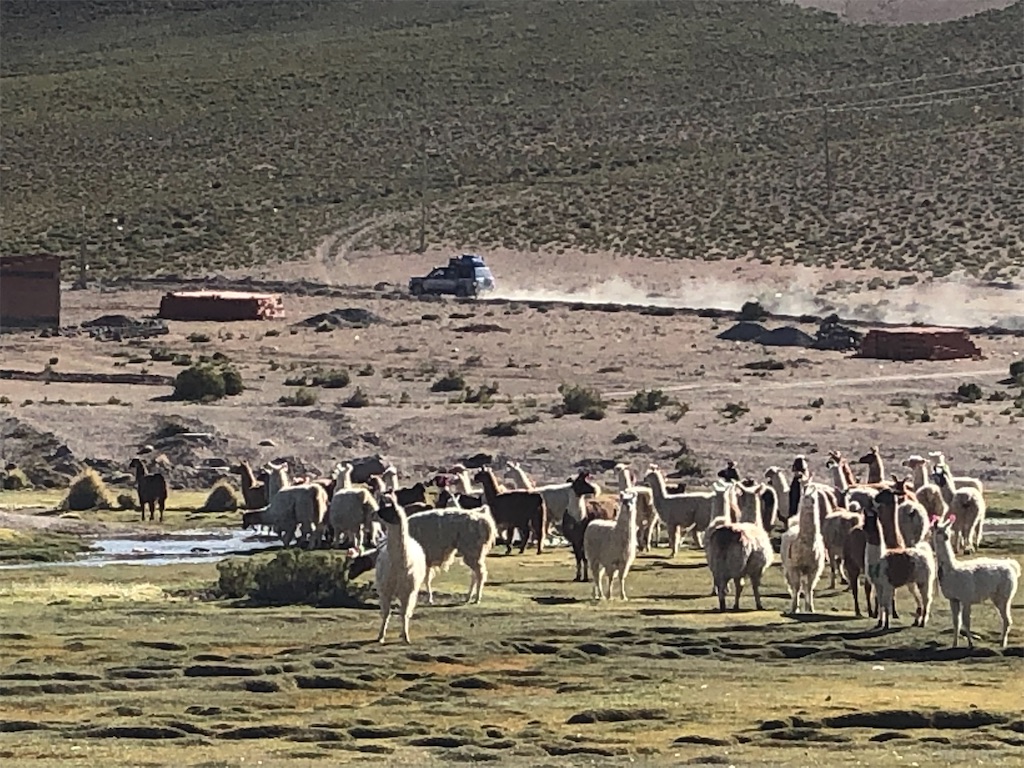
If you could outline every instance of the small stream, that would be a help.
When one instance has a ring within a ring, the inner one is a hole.
[[[193,529],[164,534],[142,534],[118,537],[85,539],[93,549],[79,554],[75,559],[49,563],[32,562],[3,565],[0,569],[17,569],[47,567],[97,567],[128,564],[151,565],[216,562],[232,555],[246,554],[280,547],[280,538],[267,535],[258,535],[246,530],[207,530]]]

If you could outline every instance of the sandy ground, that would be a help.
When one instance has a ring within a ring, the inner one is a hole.
[[[998,383],[1023,350],[1020,337],[976,335],[985,359],[905,363],[860,359],[839,353],[721,341],[715,336],[734,322],[681,315],[667,317],[586,307],[531,308],[522,302],[500,304],[416,300],[363,292],[363,297],[286,295],[286,320],[221,324],[170,322],[170,336],[135,342],[98,342],[85,336],[37,338],[24,334],[2,336],[4,367],[39,370],[54,356],[61,371],[178,373],[170,363],[115,365],[127,351],[145,357],[155,342],[194,356],[221,351],[240,367],[248,391],[213,406],[167,402],[165,387],[0,381],[0,393],[11,400],[0,411],[56,433],[78,455],[128,461],[162,415],[188,415],[225,436],[229,459],[299,456],[323,470],[346,458],[382,452],[417,479],[480,451],[493,455],[499,468],[508,459],[520,460],[537,481],[560,481],[576,466],[623,460],[640,473],[652,460],[670,468],[683,440],[712,474],[730,457],[749,475],[760,475],[768,465],[788,466],[796,453],[809,454],[814,472],[824,474],[827,450],[838,449],[854,459],[877,443],[892,472],[908,454],[943,449],[956,472],[979,476],[992,488],[1024,486],[1020,423],[1007,410],[1011,402],[954,403],[950,397],[961,382],[977,382],[987,395],[1011,391]],[[742,285],[729,300],[732,307],[759,292],[779,293],[781,303],[801,290],[813,296],[824,283],[848,278],[866,281],[876,274],[785,270],[734,262],[685,263],[592,256],[495,253],[487,256],[507,295],[524,297],[530,285],[561,286],[557,292],[636,302],[649,295],[676,296],[679,304],[720,305],[706,286]],[[288,277],[322,280],[349,289],[388,281],[397,284],[445,259],[441,253],[407,256],[347,252],[339,259],[288,266]],[[113,312],[139,316],[155,314],[163,289],[65,292],[64,322],[75,323]],[[285,379],[312,365],[353,370],[352,384],[344,389],[318,390],[319,403],[307,408],[278,406]],[[973,287],[934,283],[929,290],[959,292],[959,305],[939,304],[949,314],[978,306],[1000,314],[1019,310],[1022,289]],[[591,386],[613,400],[603,421],[551,415],[561,383]],[[315,313],[353,306],[369,309],[385,321],[368,327],[323,333],[290,325]],[[452,394],[430,392],[431,384],[449,369],[460,369],[470,387],[497,382],[495,401],[484,406],[450,402]],[[625,414],[624,399],[640,388],[660,388],[685,406],[685,416],[673,405],[651,414]],[[528,418],[515,437],[487,437],[480,430],[497,422]],[[370,408],[339,407],[358,385],[373,398]],[[848,296],[871,306],[899,293],[878,290]],[[783,370],[753,371],[742,366],[770,358],[783,362]],[[722,412],[731,403],[749,409],[733,420]],[[209,344],[186,340],[194,331],[211,335]],[[470,324],[491,325],[490,332],[459,330]],[[373,367],[370,376],[354,375],[365,364]],[[274,447],[257,446],[262,438],[272,438]],[[107,405],[111,396],[132,405]],[[543,299],[547,288],[528,294]]]

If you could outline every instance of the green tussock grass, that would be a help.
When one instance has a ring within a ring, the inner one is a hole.
[[[412,621],[413,645],[399,644],[394,625],[387,646],[372,643],[379,622],[376,609],[253,606],[245,601],[191,599],[207,593],[219,577],[214,564],[12,571],[0,590],[9,620],[1,639],[18,660],[17,674],[0,680],[9,698],[2,721],[20,723],[18,731],[0,731],[0,747],[13,762],[57,753],[70,765],[127,765],[192,761],[220,764],[251,748],[281,764],[302,764],[311,754],[336,759],[362,756],[412,764],[486,753],[510,766],[529,766],[563,755],[575,761],[608,758],[669,765],[725,751],[736,765],[766,766],[798,761],[846,765],[891,766],[893,744],[909,763],[936,764],[984,751],[987,765],[1009,766],[1018,758],[1012,721],[1019,721],[1020,633],[1011,633],[1011,653],[994,652],[995,611],[975,609],[974,626],[981,637],[974,662],[942,661],[950,640],[948,608],[939,600],[930,627],[874,633],[873,620],[853,618],[848,594],[819,587],[815,616],[799,621],[779,615],[787,603],[777,563],[764,584],[765,612],[716,613],[701,552],[687,548],[675,559],[642,554],[629,581],[629,603],[592,604],[589,585],[572,583],[572,557],[566,549],[504,558],[499,549],[487,560],[490,577],[481,606],[460,604],[469,573],[460,564],[438,575],[436,606],[420,605]],[[941,724],[986,717],[992,724],[954,731]],[[845,728],[830,719],[857,712],[871,723]],[[616,723],[569,722],[611,709]],[[721,740],[714,744],[675,741],[693,736]],[[69,735],[88,750],[66,749]],[[985,554],[1007,554],[987,546]]]
[[[398,214],[354,243],[404,251],[418,245],[420,189],[428,192],[428,243],[557,250],[569,247],[681,258],[744,256],[791,262],[918,268],[941,275],[958,268],[989,275],[1021,262],[1024,216],[1014,184],[1023,171],[1020,71],[955,74],[1018,63],[1021,5],[948,24],[883,27],[844,25],[830,15],[786,5],[748,2],[509,2],[351,4],[329,1],[244,3],[231,1],[48,4],[9,0],[0,9],[4,87],[0,116],[4,146],[2,251],[45,250],[73,256],[84,240],[96,276],[204,271],[305,256],[328,232],[354,233],[368,217]],[[899,98],[918,107],[846,111],[829,117],[833,202],[826,212],[821,106]],[[915,93],[976,87],[974,91],[922,98]],[[919,78],[919,82],[868,88],[865,84]]]

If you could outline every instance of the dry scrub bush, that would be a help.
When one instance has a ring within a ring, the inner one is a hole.
[[[282,605],[305,604],[321,607],[361,607],[372,590],[368,585],[350,585],[347,573],[349,560],[341,553],[318,551],[311,552],[295,549],[280,551],[273,559],[260,561],[249,558],[230,558],[217,564],[219,575],[217,589],[219,596],[234,599],[247,597],[256,605]]]
[[[17,467],[12,467],[0,473],[0,479],[1,477],[0,486],[3,490],[14,491],[29,489],[33,486],[24,471]]]
[[[101,509],[113,509],[117,507],[117,500],[98,473],[93,468],[86,468],[70,484],[67,495],[60,505],[62,509],[72,511],[83,511]]]
[[[203,505],[199,511],[213,513],[234,511],[243,507],[244,503],[240,492],[227,479],[221,479],[215,484]]]

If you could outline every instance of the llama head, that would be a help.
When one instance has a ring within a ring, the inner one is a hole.
[[[933,473],[933,480],[940,488],[947,487],[949,483],[949,479],[944,466],[940,465],[935,470]]]
[[[576,478],[569,478],[573,492],[578,496],[596,495],[598,489],[591,483],[592,477],[588,472],[580,471]]]
[[[386,494],[381,498],[377,513],[378,517],[387,524],[396,525],[400,524],[403,513],[393,494]]]
[[[628,514],[636,510],[637,500],[637,495],[635,491],[622,491],[619,496],[620,500],[620,514]]]
[[[876,447],[872,447],[872,449],[866,454],[857,459],[855,463],[871,465],[876,464],[880,458]]]
[[[902,462],[902,466],[914,469],[915,468],[922,466],[927,462],[924,457],[917,455],[911,455]]]

